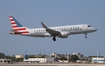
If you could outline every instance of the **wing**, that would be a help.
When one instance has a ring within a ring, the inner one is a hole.
[[[41,23],[43,27],[44,28],[45,28],[48,33],[52,35],[50,36],[57,36],[62,34],[60,32],[49,28],[42,22]]]

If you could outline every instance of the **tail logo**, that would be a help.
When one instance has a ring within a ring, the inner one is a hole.
[[[27,31],[26,27],[22,27],[24,26],[20,24],[13,16],[9,16],[10,22],[12,26],[13,30],[14,30],[21,33],[22,34],[29,34],[28,29]]]

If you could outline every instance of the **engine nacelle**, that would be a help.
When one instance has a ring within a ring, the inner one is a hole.
[[[58,37],[63,38],[68,38],[68,32],[61,32],[61,35]]]

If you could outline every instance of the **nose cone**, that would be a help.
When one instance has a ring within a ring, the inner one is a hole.
[[[94,31],[96,31],[98,30],[94,28],[93,32]]]

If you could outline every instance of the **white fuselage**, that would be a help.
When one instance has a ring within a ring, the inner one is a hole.
[[[69,25],[65,26],[51,27],[47,27],[56,31],[58,31],[64,34],[70,35],[75,34],[85,34],[97,31],[98,30],[93,27],[86,24],[83,24],[79,25]],[[51,34],[47,32],[46,29],[42,28],[38,28],[34,29],[28,29],[30,34],[24,36],[38,37],[52,37],[52,35],[49,35]],[[58,35],[57,37],[59,37]],[[62,36],[61,38],[63,38]]]
[[[51,27],[47,27],[42,21],[41,23],[43,28],[38,28],[32,29],[25,27],[16,20],[13,16],[9,16],[10,22],[12,26],[13,31],[12,29],[10,33],[10,34],[17,35],[27,36],[34,37],[53,37],[53,41],[56,41],[56,37],[63,38],[68,38],[69,35],[76,34],[85,34],[85,38],[87,38],[87,35],[86,37],[87,33],[89,33],[94,32],[98,30],[96,29],[90,25],[86,24],[74,25],[63,26]]]

